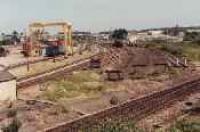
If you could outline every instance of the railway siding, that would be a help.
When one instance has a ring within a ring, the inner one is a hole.
[[[18,80],[17,84],[17,88],[23,88],[27,87],[41,83],[45,82],[52,79],[55,79],[62,76],[66,75],[66,74],[82,68],[87,67],[87,66],[90,61],[91,60],[85,60],[82,62],[78,62],[80,63],[75,64],[60,68],[56,70],[52,70],[48,71],[45,73],[39,74],[35,76],[31,76],[27,78],[25,78]]]
[[[87,58],[82,59],[72,62],[74,63],[63,65],[65,66],[61,66],[50,70],[44,71],[46,72],[39,73],[35,75],[31,75],[23,78],[17,79],[17,87],[18,89],[23,88],[25,88],[31,86],[48,81],[48,80],[55,79],[61,77],[62,77],[67,74],[79,69],[84,69],[82,68],[88,67],[89,63],[90,63],[90,59],[94,57],[100,55],[98,54],[91,56]]]

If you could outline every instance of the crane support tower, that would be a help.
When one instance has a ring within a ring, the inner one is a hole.
[[[35,56],[35,53],[37,53],[41,52],[42,46],[42,37],[45,30],[45,28],[50,27],[54,27],[59,28],[57,27],[61,28],[61,32],[63,35],[62,43],[64,47],[64,49],[65,55],[70,54],[72,55],[73,54],[73,50],[72,33],[72,24],[68,22],[34,22],[29,25],[28,32],[28,38],[26,42],[23,47],[24,50],[23,50],[26,55],[29,56]]]

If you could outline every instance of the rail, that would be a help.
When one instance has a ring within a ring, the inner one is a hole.
[[[89,57],[82,59],[80,59],[71,63],[72,64],[67,64],[63,66],[58,67],[48,70],[44,72],[33,75],[32,75],[25,77],[17,79],[17,88],[20,89],[18,88],[23,88],[35,85],[36,84],[42,83],[46,81],[60,77],[62,77],[67,74],[79,69],[82,69],[88,66],[89,63],[91,58],[92,58],[99,55],[100,54],[96,54],[94,55],[93,55]]]

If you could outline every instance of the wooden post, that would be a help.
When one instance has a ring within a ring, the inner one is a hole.
[[[74,53],[73,48],[72,34],[72,27],[73,26],[69,25],[69,30],[68,28],[69,32],[69,43],[72,56],[73,56]]]
[[[179,65],[179,58],[176,58],[176,61],[178,67]]]
[[[54,54],[53,60],[54,64],[56,62],[56,58]]]
[[[108,80],[110,80],[110,73],[108,71],[107,74]]]
[[[27,71],[30,71],[30,68],[29,57],[27,59]]]
[[[185,56],[184,58],[184,62],[185,66],[188,66],[187,58]]]
[[[67,35],[66,32],[66,26],[64,25],[61,27],[63,28],[64,36],[64,43],[65,49],[64,47],[65,51],[65,58],[67,54],[67,48],[66,35]]]
[[[118,74],[118,80],[121,80],[121,76],[119,71],[117,74]]]
[[[67,43],[69,47],[70,55],[74,56],[73,55],[72,43],[71,39],[72,41],[71,30],[71,25],[67,25],[67,31],[68,29],[67,36]]]

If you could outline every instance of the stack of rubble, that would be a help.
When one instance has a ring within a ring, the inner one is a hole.
[[[117,48],[113,48],[111,49],[103,56],[102,61],[102,68],[105,70],[120,70],[120,69],[125,67],[126,66],[128,62],[127,62],[130,58],[129,51],[126,51],[126,49]]]
[[[167,57],[163,55],[160,51],[142,48],[122,47],[124,48],[112,48],[107,51],[102,58],[101,62],[102,64],[102,66],[101,66],[104,71],[108,71],[117,70],[123,72],[121,73],[129,74],[133,72],[140,72],[140,71],[144,72],[148,72],[149,68],[149,67],[154,68],[158,66],[162,66],[163,67],[168,66],[168,62]],[[166,68],[161,68],[164,69]]]

